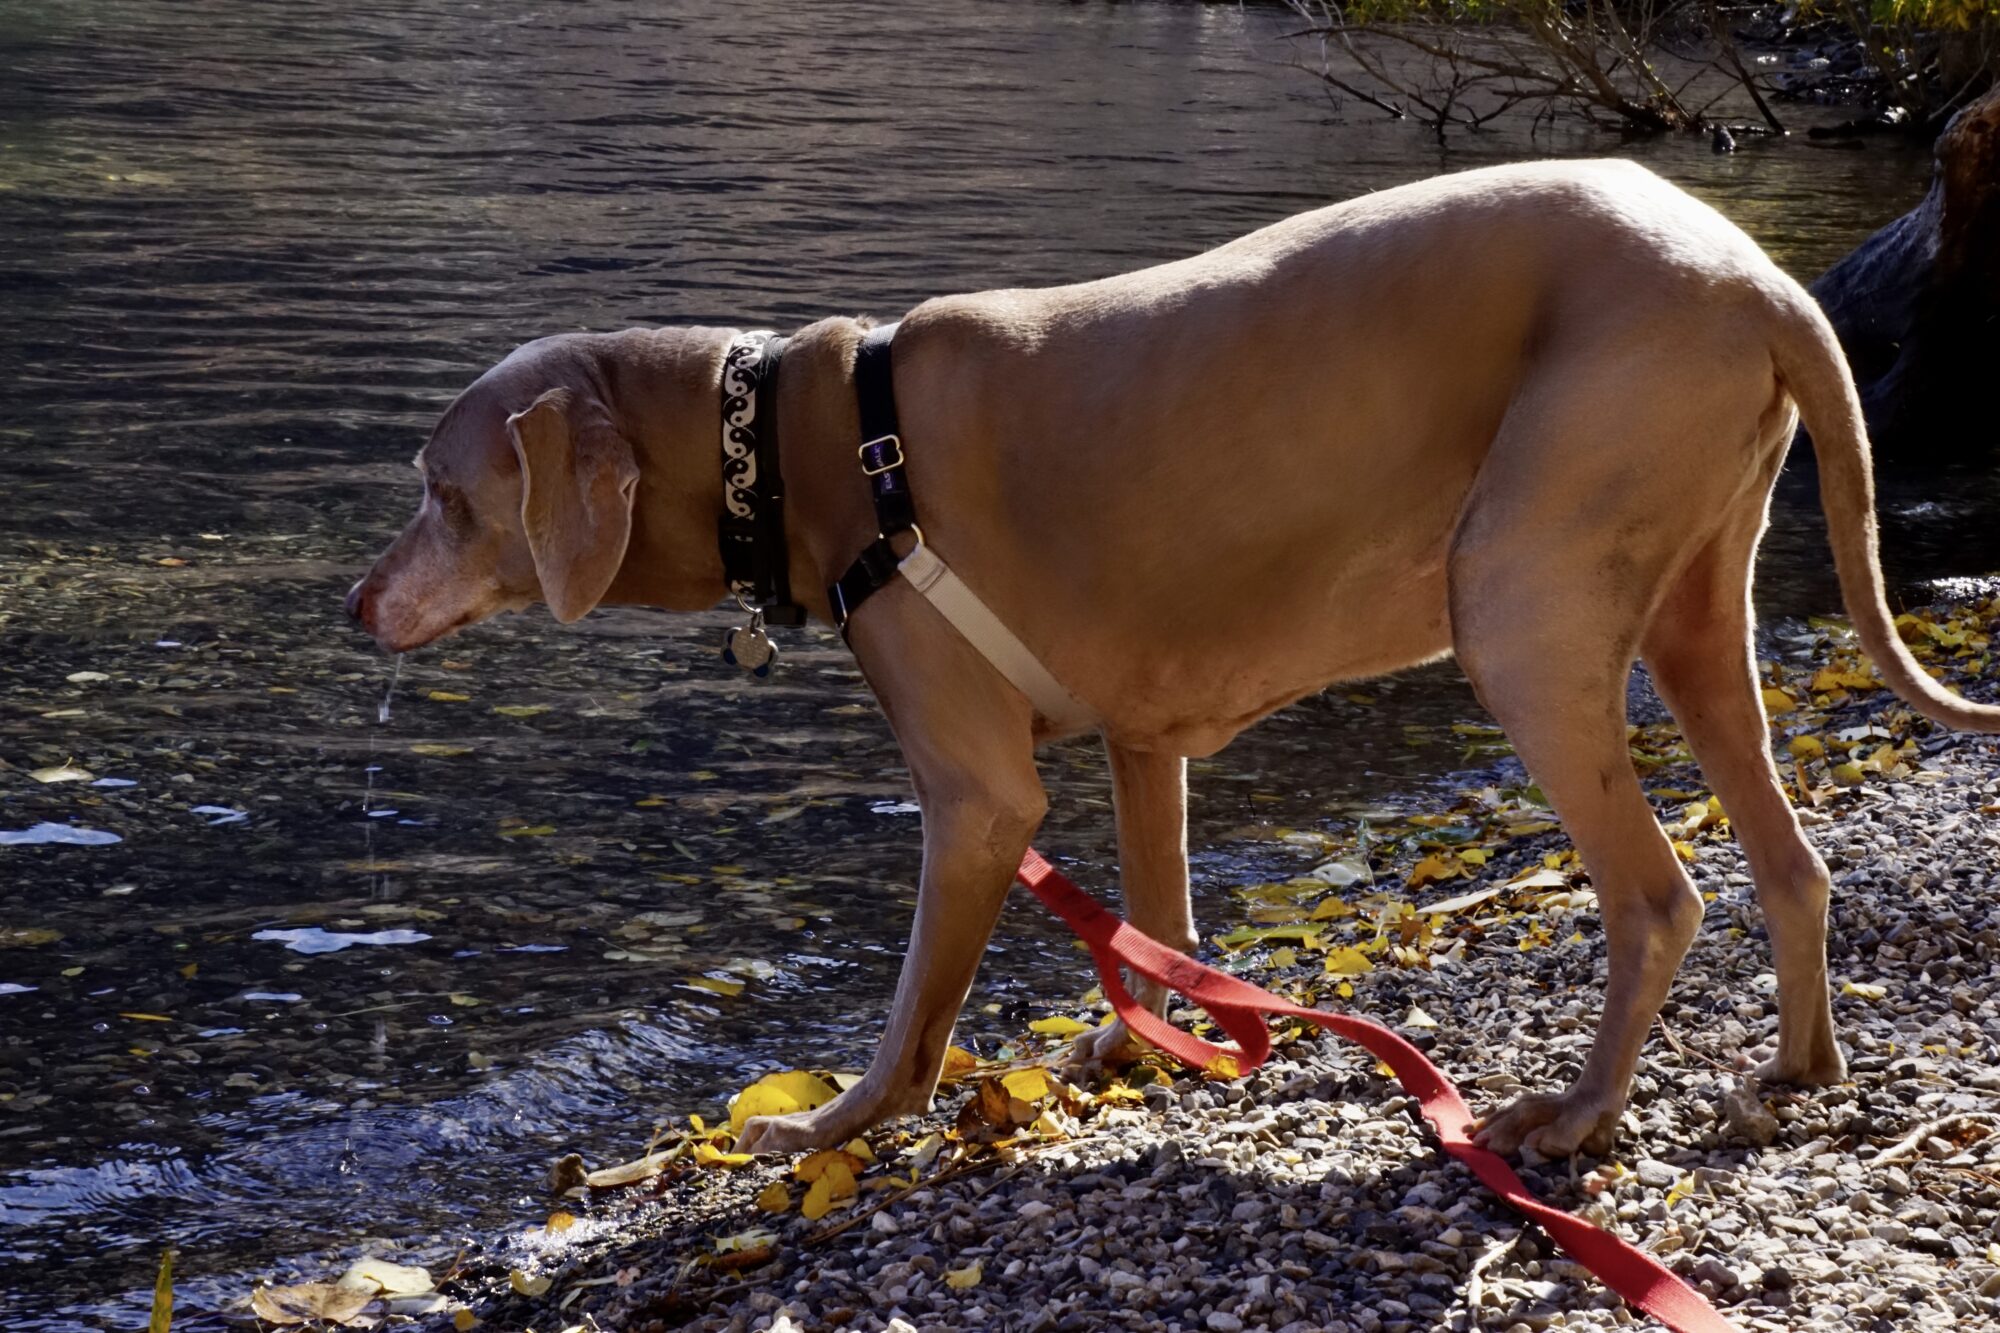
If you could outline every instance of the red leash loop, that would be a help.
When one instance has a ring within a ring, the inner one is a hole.
[[[1187,1066],[1212,1071],[1223,1058],[1235,1059],[1239,1073],[1258,1067],[1271,1051],[1264,1016],[1276,1015],[1308,1021],[1359,1044],[1389,1066],[1408,1091],[1416,1097],[1447,1152],[1468,1167],[1506,1203],[1531,1218],[1615,1292],[1677,1333],[1741,1333],[1682,1279],[1636,1246],[1535,1197],[1502,1157],[1471,1142],[1473,1116],[1456,1087],[1412,1044],[1386,1027],[1369,1020],[1301,1007],[1243,980],[1200,963],[1145,936],[1090,897],[1031,849],[1023,858],[1017,878],[1081,937],[1094,957],[1106,995],[1132,1031]],[[1167,987],[1208,1011],[1241,1048],[1231,1052],[1176,1028],[1137,1003],[1124,984],[1120,964]]]

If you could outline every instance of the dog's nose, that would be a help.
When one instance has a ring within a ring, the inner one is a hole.
[[[357,624],[365,625],[365,607],[363,591],[366,579],[359,581],[349,590],[345,600],[345,610],[348,617]]]

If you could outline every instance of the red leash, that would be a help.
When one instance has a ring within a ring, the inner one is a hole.
[[[1582,1219],[1539,1201],[1502,1157],[1472,1143],[1472,1116],[1457,1088],[1418,1049],[1396,1033],[1374,1021],[1301,1007],[1159,944],[1104,908],[1031,849],[1023,858],[1017,877],[1087,943],[1117,1014],[1145,1040],[1189,1067],[1208,1070],[1223,1056],[1235,1059],[1241,1073],[1259,1066],[1271,1052],[1265,1014],[1306,1020],[1355,1042],[1386,1063],[1419,1102],[1447,1152],[1466,1165],[1510,1206],[1530,1217],[1614,1291],[1677,1333],[1741,1333],[1694,1289],[1644,1251]],[[1233,1053],[1176,1028],[1137,1003],[1123,982],[1120,964],[1167,987],[1208,1011],[1240,1046]]]

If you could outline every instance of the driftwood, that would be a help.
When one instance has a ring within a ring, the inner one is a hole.
[[[1811,285],[1841,339],[1862,393],[1871,437],[1879,453],[1940,456],[2000,440],[1993,383],[2000,366],[2000,87],[1955,115],[1937,142],[1931,188],[1917,207],[1876,233]]]

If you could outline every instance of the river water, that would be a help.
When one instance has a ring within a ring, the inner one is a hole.
[[[118,842],[0,846],[0,1324],[13,1331],[138,1327],[161,1248],[181,1250],[183,1328],[203,1328],[256,1278],[318,1272],[366,1244],[437,1265],[463,1240],[534,1216],[541,1166],[570,1147],[602,1162],[636,1153],[656,1120],[707,1112],[761,1068],[861,1066],[883,1015],[912,908],[918,830],[895,749],[836,638],[794,632],[778,678],[753,685],[713,656],[720,619],[614,611],[563,631],[539,612],[479,628],[406,662],[388,719],[378,720],[390,666],[341,621],[339,596],[415,502],[407,460],[451,395],[520,340],[554,331],[683,321],[790,327],[833,311],[892,315],[937,292],[1079,279],[1192,252],[1294,211],[1438,172],[1536,153],[1631,153],[1722,206],[1799,276],[1811,276],[1922,193],[1925,157],[1889,142],[1849,151],[1793,142],[1716,158],[1702,142],[1500,130],[1438,146],[1419,129],[1333,103],[1285,60],[1281,14],[1217,4],[642,5],[606,0],[554,5],[0,3],[0,829],[80,825]],[[1291,708],[1197,771],[1193,837],[1208,927],[1226,922],[1228,887],[1312,864],[1312,833],[1446,785],[1467,759],[1446,724],[1477,709],[1448,668]],[[1928,470],[1890,490],[1888,547],[1902,582],[2000,564],[1990,483]],[[1089,986],[1086,961],[1019,904],[1004,918],[961,1034],[992,1041]],[[1075,744],[1046,757],[1055,813],[1040,842],[1112,881],[1108,788],[1099,755]],[[1832,599],[1809,513],[1787,502],[1766,564],[1766,610],[1817,611]],[[28,772],[69,761],[92,779],[45,786]]]

